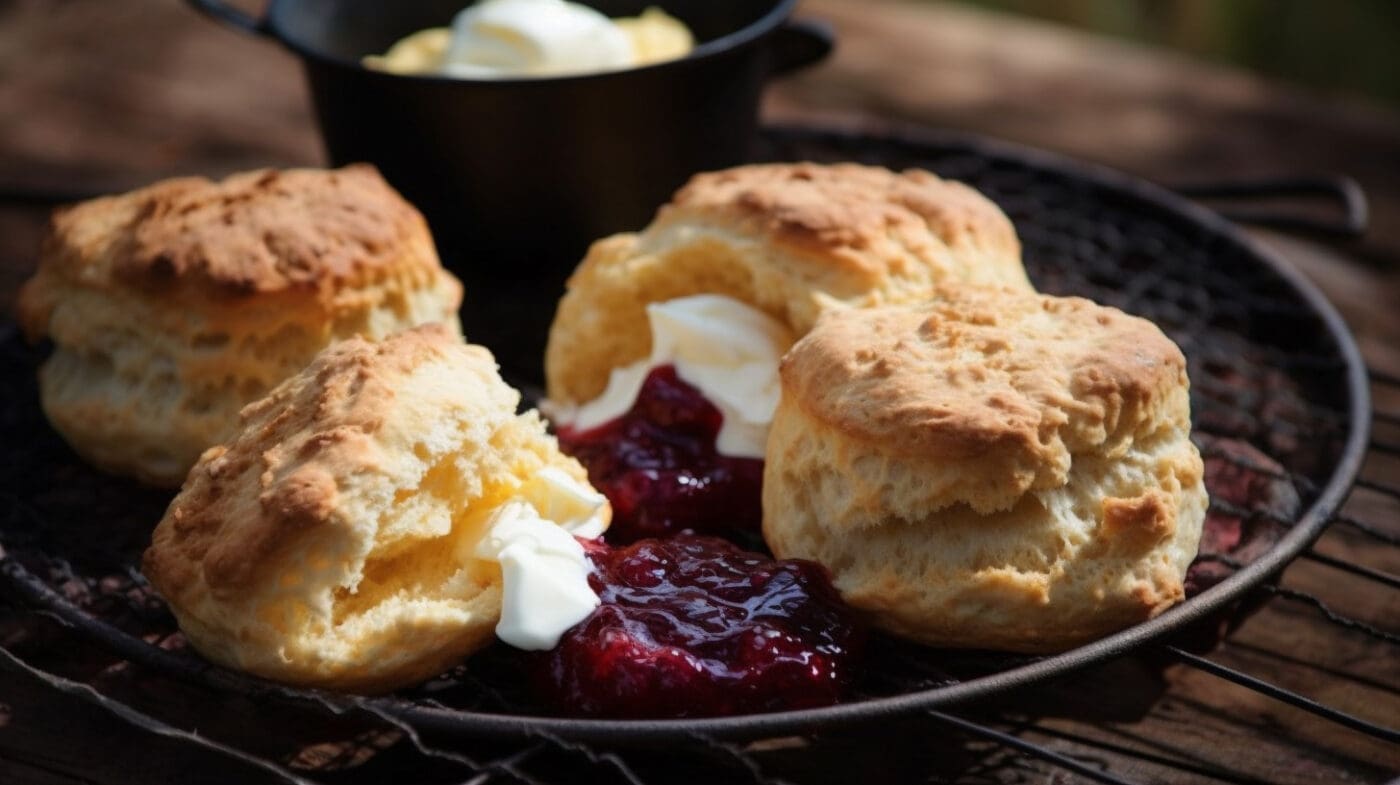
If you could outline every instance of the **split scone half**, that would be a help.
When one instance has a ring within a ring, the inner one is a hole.
[[[853,164],[823,165],[804,163],[747,166],[695,176],[641,233],[621,233],[596,242],[568,282],[550,332],[544,365],[550,401],[566,406],[594,401],[607,389],[612,371],[646,359],[653,349],[647,306],[704,294],[729,298],[774,322],[773,329],[800,337],[823,311],[834,308],[917,301],[933,296],[938,285],[956,283],[998,285],[1031,292],[1013,225],[995,204],[965,185],[918,170],[902,172]]]
[[[1181,350],[1152,323],[1082,299],[967,288],[928,304],[829,313],[787,354],[781,368],[782,396],[769,437],[763,493],[765,539],[778,557],[813,559],[829,567],[842,597],[892,633],[934,646],[1048,652],[1066,649],[1152,617],[1184,597],[1183,576],[1196,553],[1207,504],[1201,457],[1191,442],[1187,375]]]
[[[95,199],[55,213],[35,276],[21,289],[18,317],[30,339],[51,338],[55,349],[40,371],[41,400],[49,421],[87,462],[159,486],[177,487],[203,450],[237,433],[239,410],[303,367],[322,347],[357,334],[375,340],[407,327],[436,321],[456,326],[461,284],[441,267],[425,220],[370,167],[362,165],[336,170],[254,171],[213,182],[199,177],[168,180],[122,195]]]
[[[595,537],[606,528],[610,513],[605,500],[588,486],[580,464],[561,454],[536,412],[515,413],[521,396],[502,381],[490,353],[436,324],[401,332],[377,344],[356,337],[327,348],[309,366],[242,411],[242,429],[232,440],[205,452],[157,527],[143,561],[143,572],[168,603],[190,643],[213,662],[286,683],[358,692],[381,692],[436,676],[491,640],[494,629],[517,647],[543,648],[598,603],[587,584],[584,552],[572,535]]]

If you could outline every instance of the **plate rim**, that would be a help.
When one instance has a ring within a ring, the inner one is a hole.
[[[1220,610],[1287,565],[1321,535],[1349,493],[1364,460],[1371,427],[1369,377],[1359,349],[1346,322],[1324,294],[1291,263],[1223,217],[1153,182],[1098,163],[974,134],[885,123],[841,125],[768,124],[759,129],[760,137],[858,144],[866,141],[915,149],[964,150],[974,155],[1051,173],[1144,201],[1237,247],[1275,274],[1320,320],[1345,366],[1349,428],[1339,459],[1314,500],[1291,527],[1263,556],[1196,596],[1147,621],[1079,647],[1003,671],[925,690],[809,709],[725,717],[621,720],[494,713],[431,707],[393,696],[365,697],[283,686],[203,661],[197,663],[117,629],[82,611],[0,549],[0,575],[26,602],[45,607],[88,638],[122,656],[168,676],[194,680],[216,689],[276,695],[284,700],[343,713],[357,709],[434,734],[481,737],[549,737],[584,742],[636,743],[755,738],[802,734],[962,704],[1062,676],[1133,651]]]

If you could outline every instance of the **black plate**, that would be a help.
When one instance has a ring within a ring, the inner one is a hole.
[[[135,571],[135,563],[169,496],[101,475],[83,465],[42,420],[32,376],[41,352],[24,345],[13,325],[0,325],[0,574],[17,594],[71,622],[74,630],[137,662],[177,677],[264,697],[343,710],[357,707],[408,722],[419,729],[445,735],[548,734],[572,739],[640,743],[801,733],[973,700],[1052,678],[1132,650],[1216,616],[1295,557],[1319,535],[1350,487],[1364,453],[1370,410],[1364,367],[1352,338],[1336,312],[1307,280],[1223,219],[1151,184],[1105,169],[985,140],[947,135],[897,136],[773,128],[763,135],[768,160],[860,161],[897,168],[921,167],[971,184],[999,203],[1013,219],[1024,244],[1026,267],[1042,292],[1083,295],[1155,320],[1184,349],[1190,367],[1194,424],[1198,433],[1246,442],[1277,462],[1300,498],[1270,548],[1230,567],[1233,574],[1154,620],[1061,655],[1041,658],[941,652],[885,640],[877,643],[870,674],[858,687],[861,697],[831,708],[724,718],[657,721],[603,721],[534,716],[528,700],[511,694],[507,680],[488,681],[507,658],[491,650],[439,681],[387,698],[360,698],[288,689],[210,665],[182,646],[170,616]],[[1277,515],[1276,508],[1233,511],[1248,518]],[[538,367],[533,358],[502,358],[507,366]],[[553,295],[537,309],[547,320]]]

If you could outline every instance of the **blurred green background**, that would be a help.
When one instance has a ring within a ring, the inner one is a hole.
[[[1400,0],[958,0],[966,4],[1025,14],[1096,32],[1169,47],[1209,59],[1230,63],[1323,91],[1365,95],[1393,106],[1400,106]]]

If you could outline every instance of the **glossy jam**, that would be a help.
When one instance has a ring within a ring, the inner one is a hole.
[[[810,561],[776,561],[715,538],[682,535],[667,540],[646,540],[618,549],[594,541],[585,545],[596,569],[591,581],[602,602],[592,615],[566,633],[555,649],[535,655],[535,683],[557,711],[584,716],[617,717],[697,717],[804,708],[835,703],[854,673],[865,636],[851,611],[840,601],[824,569]]]
[[[761,523],[760,493],[763,469],[762,460],[721,456],[714,449],[723,416],[697,389],[678,378],[673,365],[654,368],[645,381],[631,410],[617,419],[583,432],[563,427],[558,434],[562,450],[580,460],[588,470],[590,482],[612,502],[613,516],[607,540],[623,544],[647,537],[668,537],[683,531],[714,534],[758,531]]]

